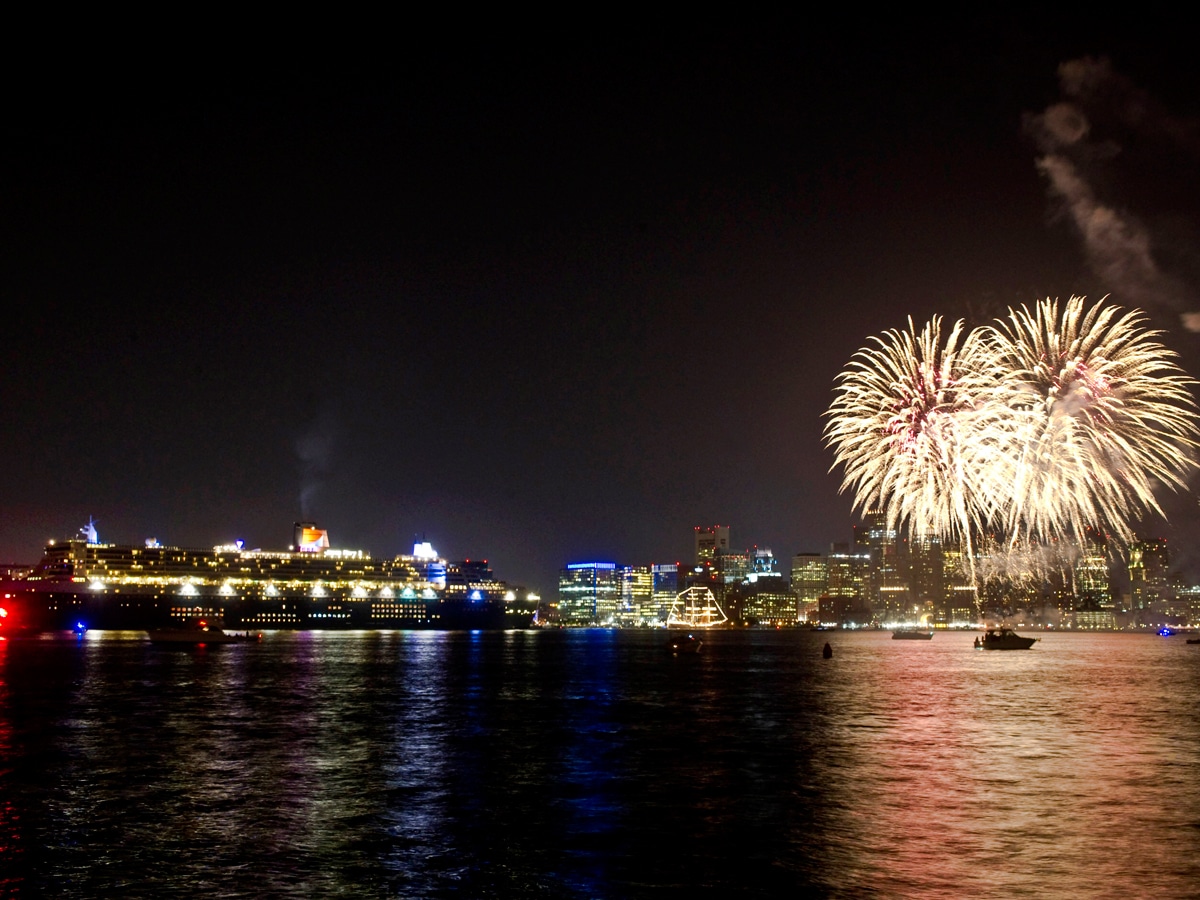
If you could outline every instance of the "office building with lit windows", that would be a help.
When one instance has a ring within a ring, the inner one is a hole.
[[[619,566],[617,572],[620,593],[615,623],[625,628],[650,624],[657,618],[654,603],[654,575],[651,566]]]
[[[716,526],[698,526],[694,528],[695,552],[694,562],[699,565],[714,563],[718,554],[730,552],[730,526],[714,525]]]
[[[565,625],[581,626],[594,625],[610,626],[617,624],[621,595],[621,583],[617,564],[612,562],[579,562],[569,564],[560,571],[558,597],[559,620]]]
[[[1166,540],[1142,538],[1132,544],[1129,549],[1128,570],[1130,586],[1130,608],[1134,615],[1134,624],[1149,624],[1156,619],[1154,613],[1171,604],[1176,596],[1168,577],[1170,559]]]
[[[811,553],[798,553],[792,558],[791,575],[791,591],[796,600],[798,620],[802,622],[818,622],[819,602],[822,595],[827,592],[829,580],[828,561],[823,554]]]

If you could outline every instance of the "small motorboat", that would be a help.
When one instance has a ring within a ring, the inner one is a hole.
[[[1200,644],[1200,638],[1188,638],[1186,641],[1187,644]]]
[[[201,645],[242,643],[262,641],[262,633],[227,633],[219,626],[202,619],[197,619],[175,626],[150,629],[147,630],[151,643],[173,645]]]
[[[931,640],[933,636],[933,631],[928,629],[908,628],[901,628],[893,631],[892,636],[892,640]]]
[[[669,651],[675,654],[682,654],[697,653],[700,649],[703,643],[701,639],[691,634],[680,634],[676,635],[671,635],[668,640],[666,646]]]
[[[996,629],[988,629],[980,641],[982,648],[986,650],[1011,650],[1030,649],[1038,638],[1027,638],[1019,635],[1007,628],[1000,628]]]

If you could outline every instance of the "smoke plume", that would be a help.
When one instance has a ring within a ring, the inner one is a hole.
[[[317,417],[296,441],[295,448],[299,465],[300,483],[299,505],[302,518],[311,520],[315,514],[315,502],[331,469],[336,436],[336,422],[332,413],[326,410]]]
[[[1088,264],[1122,304],[1149,307],[1166,306],[1177,314],[1187,330],[1200,332],[1200,311],[1197,293],[1179,277],[1165,271],[1155,256],[1155,243],[1150,228],[1133,213],[1104,196],[1101,187],[1111,182],[1110,173],[1124,149],[1117,136],[1165,142],[1193,154],[1200,148],[1192,124],[1175,119],[1152,98],[1114,70],[1108,60],[1085,58],[1062,63],[1058,74],[1064,99],[1049,106],[1041,114],[1026,116],[1026,128],[1037,143],[1040,153],[1036,165],[1082,238]]]

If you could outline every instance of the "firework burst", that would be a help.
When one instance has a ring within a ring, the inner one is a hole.
[[[883,510],[890,526],[972,545],[973,535],[995,534],[1010,548],[1058,540],[1080,540],[1089,527],[1129,541],[1134,521],[1149,510],[1162,514],[1153,492],[1160,486],[1182,490],[1193,471],[1200,432],[1191,379],[1175,363],[1176,355],[1157,340],[1161,332],[1146,329],[1144,314],[1101,304],[1087,310],[1082,297],[1073,297],[1062,307],[1052,299],[1010,310],[1008,318],[968,332],[958,321],[943,341],[940,317],[917,330],[910,318],[907,330],[890,330],[855,355],[836,383],[824,436],[843,472],[842,491],[852,491],[857,511]]]
[[[1162,513],[1153,493],[1160,486],[1183,490],[1193,469],[1198,436],[1196,406],[1189,389],[1196,383],[1175,364],[1176,355],[1157,340],[1161,332],[1145,329],[1143,313],[1100,304],[1088,310],[1082,297],[1072,297],[1063,307],[1049,299],[1015,310],[983,331],[980,346],[988,348],[987,362],[1007,414],[996,421],[1003,426],[995,483],[1007,489],[1002,524],[1011,541],[1046,541],[1066,536],[1079,541],[1088,527],[1108,531],[1123,542],[1133,538],[1132,523],[1147,511]]]
[[[838,381],[824,436],[844,474],[842,489],[853,491],[855,507],[864,512],[876,509],[884,512],[889,527],[953,538],[969,537],[989,516],[990,503],[978,476],[991,470],[982,462],[994,448],[979,437],[991,415],[987,390],[972,359],[979,354],[978,339],[964,332],[962,321],[956,322],[943,341],[941,317],[935,317],[918,332],[910,318],[907,330],[890,330],[856,354]]]

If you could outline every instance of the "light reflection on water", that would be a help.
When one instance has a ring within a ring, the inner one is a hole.
[[[91,633],[84,639],[0,641],[0,895],[119,896],[625,897],[699,896],[959,897],[1196,896],[1200,864],[1200,647],[1154,636],[1049,634],[1030,652],[975,652],[971,633],[939,633],[932,642],[892,642],[887,633],[726,632],[711,635],[698,656],[671,657],[656,632],[270,633],[262,644],[164,651],[129,633]],[[820,659],[826,638],[835,646],[833,660]]]

